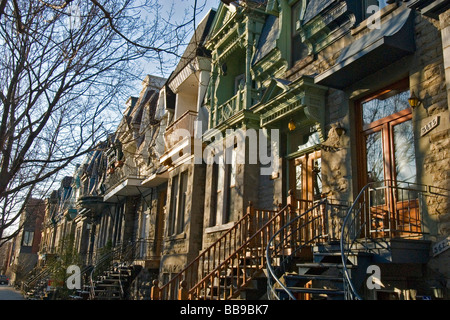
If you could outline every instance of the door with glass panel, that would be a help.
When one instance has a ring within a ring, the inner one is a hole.
[[[291,189],[295,190],[295,197],[299,202],[299,206],[302,208],[310,207],[310,204],[315,200],[320,200],[322,193],[321,157],[321,151],[316,151],[297,158],[291,162]]]
[[[316,216],[317,212],[316,210],[307,212],[308,209],[312,207],[314,202],[321,199],[322,195],[321,153],[319,150],[311,153],[306,154],[291,161],[290,189],[294,190],[294,194],[296,201],[296,206],[302,217],[298,222],[298,238],[304,241],[308,241],[318,236],[324,225],[323,217]]]
[[[372,237],[382,237],[411,236],[421,231],[421,225],[417,194],[415,191],[416,179],[415,145],[411,110],[408,103],[409,91],[400,84],[382,91],[362,101],[358,106],[358,114],[360,122],[359,146],[362,171],[360,175],[360,181],[361,187],[371,182],[367,200],[370,207],[370,223],[366,224]]]

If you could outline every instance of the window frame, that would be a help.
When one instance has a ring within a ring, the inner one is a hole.
[[[22,240],[22,246],[27,247],[31,247],[33,246],[34,238],[34,231],[26,231],[26,229],[23,233]]]
[[[189,183],[189,170],[185,170],[172,177],[169,212],[168,221],[167,236],[171,237],[179,235],[184,233],[185,229],[185,215],[187,199],[187,195]],[[185,185],[185,191],[184,188]]]
[[[392,91],[398,91],[398,94],[410,90],[408,78],[400,81],[375,92],[355,102],[356,137],[357,154],[358,164],[358,183],[360,189],[369,183],[368,178],[366,147],[365,137],[371,133],[381,132],[382,138],[384,180],[396,182],[395,155],[394,138],[393,131],[395,126],[404,122],[412,120],[412,111],[411,107],[396,112],[367,124],[363,124],[363,104],[370,101],[378,98]]]

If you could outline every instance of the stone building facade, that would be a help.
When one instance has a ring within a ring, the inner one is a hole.
[[[321,239],[327,239],[327,245],[314,243],[314,250],[331,250],[347,241],[342,234],[351,234],[346,223],[360,223],[359,233],[352,241],[361,244],[371,256],[370,264],[380,265],[384,289],[370,290],[360,285],[358,292],[367,299],[411,299],[413,295],[432,296],[434,288],[448,297],[450,251],[446,250],[449,236],[450,176],[449,132],[450,128],[450,7],[443,1],[358,1],[249,0],[245,1],[223,1],[203,19],[175,70],[168,79],[146,77],[139,97],[129,99],[123,120],[99,156],[103,167],[97,165],[96,194],[78,194],[76,220],[80,245],[86,235],[90,240],[81,246],[86,253],[94,252],[109,243],[113,246],[135,243],[139,249],[134,262],[141,265],[154,279],[153,298],[172,298],[181,285],[181,297],[199,298],[212,290],[214,274],[231,273],[230,269],[220,269],[223,264],[236,265],[228,260],[269,223],[288,208],[297,218],[325,199],[340,205],[339,210],[329,213],[322,224],[314,226],[312,233],[322,232]],[[211,289],[192,293],[199,283]],[[382,243],[389,244],[389,250],[376,246]],[[243,252],[245,256],[255,258],[253,253]],[[257,226],[252,219],[259,213]],[[83,217],[96,218],[88,223]],[[261,250],[258,257],[266,259]]]
[[[26,278],[29,272],[30,272],[36,267],[38,260],[38,256],[39,246],[41,239],[42,223],[45,209],[43,200],[30,198],[27,202],[22,213],[20,215],[20,230],[18,234],[12,241],[9,259],[5,259],[10,262],[5,273],[9,276],[10,284],[15,285],[20,285]]]

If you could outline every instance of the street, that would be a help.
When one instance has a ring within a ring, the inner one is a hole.
[[[20,292],[14,289],[13,287],[5,285],[0,285],[0,300],[25,300],[25,299]]]

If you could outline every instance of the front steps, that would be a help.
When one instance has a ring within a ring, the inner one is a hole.
[[[255,261],[262,258],[248,253],[247,255],[239,259],[239,263],[221,270],[219,275],[213,279],[213,283],[209,283],[207,287],[198,298],[200,300],[223,300],[227,299],[236,300],[257,300],[262,299],[266,296],[267,280],[264,270],[258,267],[259,263]],[[241,286],[245,279],[252,278],[245,286]]]
[[[77,290],[70,298],[72,300],[127,300],[129,297],[129,292],[130,286],[135,277],[138,275],[142,268],[141,266],[132,265],[128,266],[124,264],[115,264],[93,280],[93,288],[91,283],[85,285],[81,290]]]
[[[294,272],[286,272],[280,279],[287,288],[297,300],[345,300],[343,266],[339,244],[331,243],[333,244],[322,244],[312,247],[313,257],[307,261],[295,262],[291,264],[291,269],[296,268]],[[348,260],[346,266],[353,274],[357,274],[358,264],[365,264],[365,260],[370,259],[371,255],[363,253],[354,253]],[[287,292],[282,288],[277,288],[276,291],[280,300],[285,300],[290,298]]]

